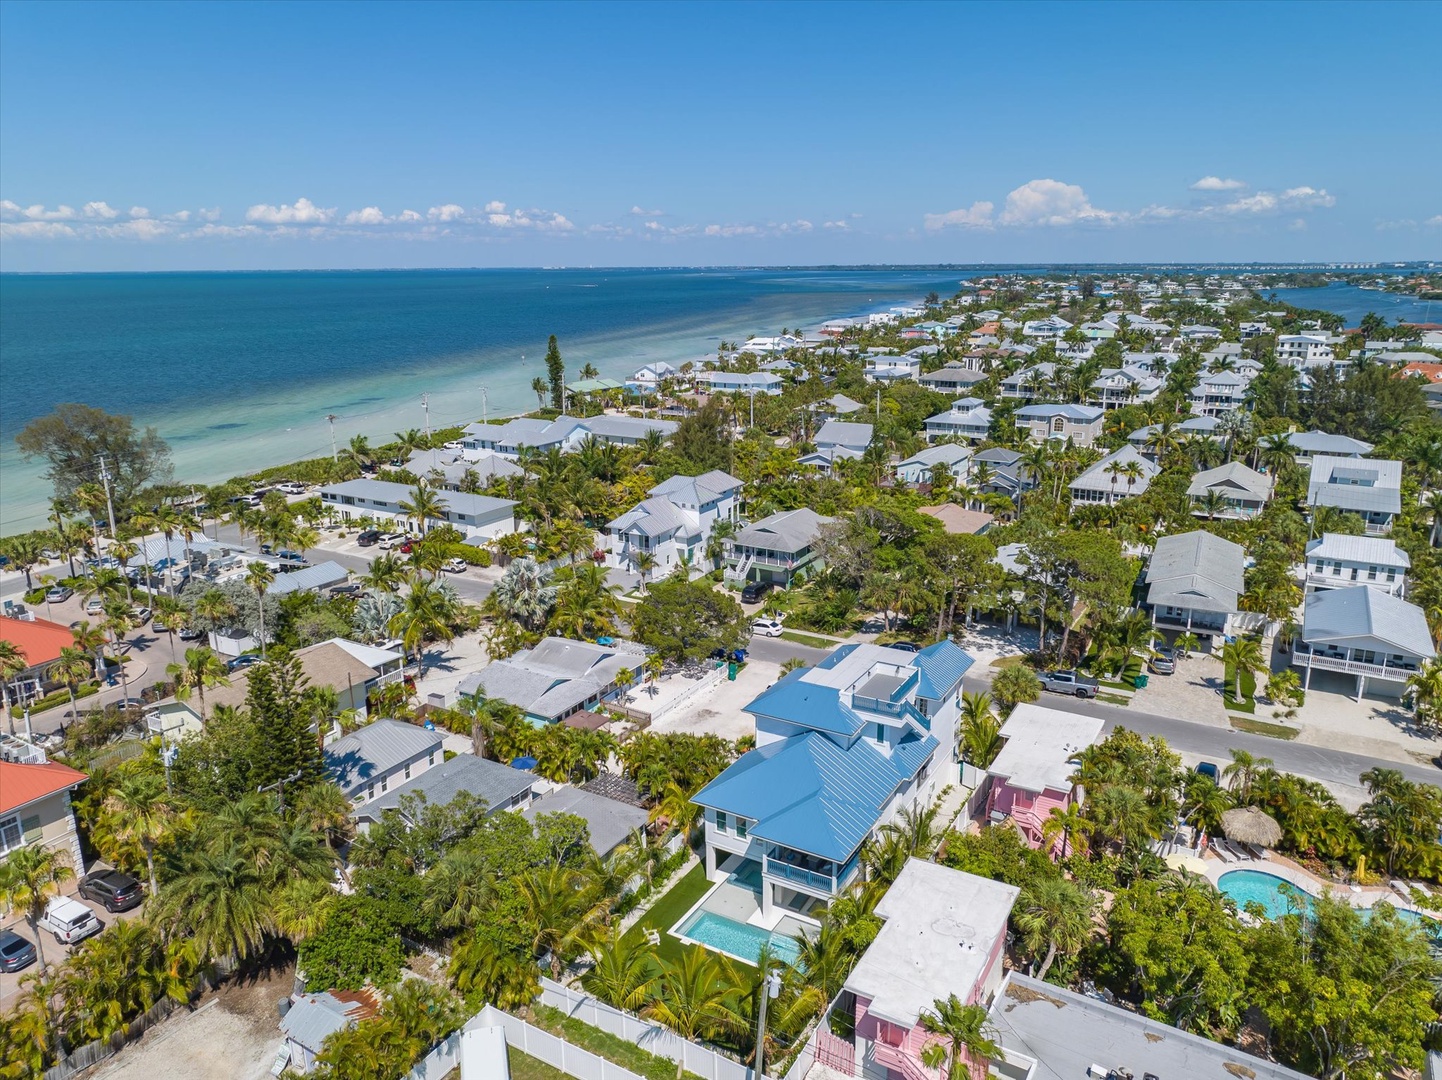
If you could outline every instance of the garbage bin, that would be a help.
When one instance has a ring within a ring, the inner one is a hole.
[[[740,666],[734,661],[728,663],[728,680],[734,681]]]
[[[1146,673],[1135,675],[1133,680],[1134,688],[1139,689],[1145,688],[1148,685],[1149,677]]]

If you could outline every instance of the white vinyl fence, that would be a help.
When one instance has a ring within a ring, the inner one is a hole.
[[[468,1025],[500,1027],[505,1031],[507,1045],[543,1062],[579,1080],[645,1080],[633,1072],[593,1053],[570,1044],[563,1039],[533,1026],[492,1006],[487,1007]],[[412,1080],[422,1080],[413,1074]]]
[[[752,1069],[714,1051],[687,1040],[663,1027],[648,1023],[631,1014],[608,1005],[582,992],[567,988],[547,978],[541,978],[541,1003],[558,1009],[587,1024],[622,1038],[653,1054],[681,1063],[685,1069],[707,1080],[755,1080]]]

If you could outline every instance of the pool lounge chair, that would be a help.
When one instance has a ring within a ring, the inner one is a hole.
[[[1237,861],[1234,855],[1226,850],[1223,846],[1223,842],[1215,839],[1213,839],[1210,846],[1213,853],[1225,864],[1230,864]]]

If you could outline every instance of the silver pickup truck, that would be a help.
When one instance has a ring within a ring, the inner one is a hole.
[[[1090,698],[1096,695],[1100,686],[1096,679],[1084,676],[1073,670],[1040,673],[1039,677],[1044,689],[1053,692],[1071,695],[1081,698]]]

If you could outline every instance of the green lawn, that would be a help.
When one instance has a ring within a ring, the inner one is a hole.
[[[1096,695],[1096,700],[1119,706],[1129,706],[1132,700],[1130,697],[1120,694],[1105,692],[1101,692]]]
[[[508,1051],[511,1080],[570,1080],[568,1075],[537,1059],[529,1056],[512,1047]]]
[[[1243,671],[1240,683],[1242,699],[1237,701],[1232,695],[1237,685],[1236,672],[1232,665],[1224,665],[1224,689],[1223,698],[1225,707],[1248,713],[1255,711],[1256,676],[1252,671]]]
[[[1229,717],[1230,724],[1234,729],[1244,732],[1288,740],[1296,739],[1299,734],[1299,730],[1285,725],[1250,719],[1235,717]]]
[[[584,1049],[651,1080],[674,1080],[678,1076],[675,1061],[651,1053],[624,1039],[589,1025],[549,1006],[537,1005],[531,1009],[531,1022],[536,1026],[561,1037],[574,1046]],[[687,1072],[681,1074],[683,1080],[702,1080],[693,1073]],[[547,1080],[552,1073],[536,1073],[537,1080]]]
[[[681,943],[666,932],[707,892],[712,884],[706,880],[704,864],[698,864],[672,886],[626,934],[627,939],[643,938],[646,930],[654,928],[662,935],[657,953],[659,959],[670,962],[679,961],[682,951]]]

